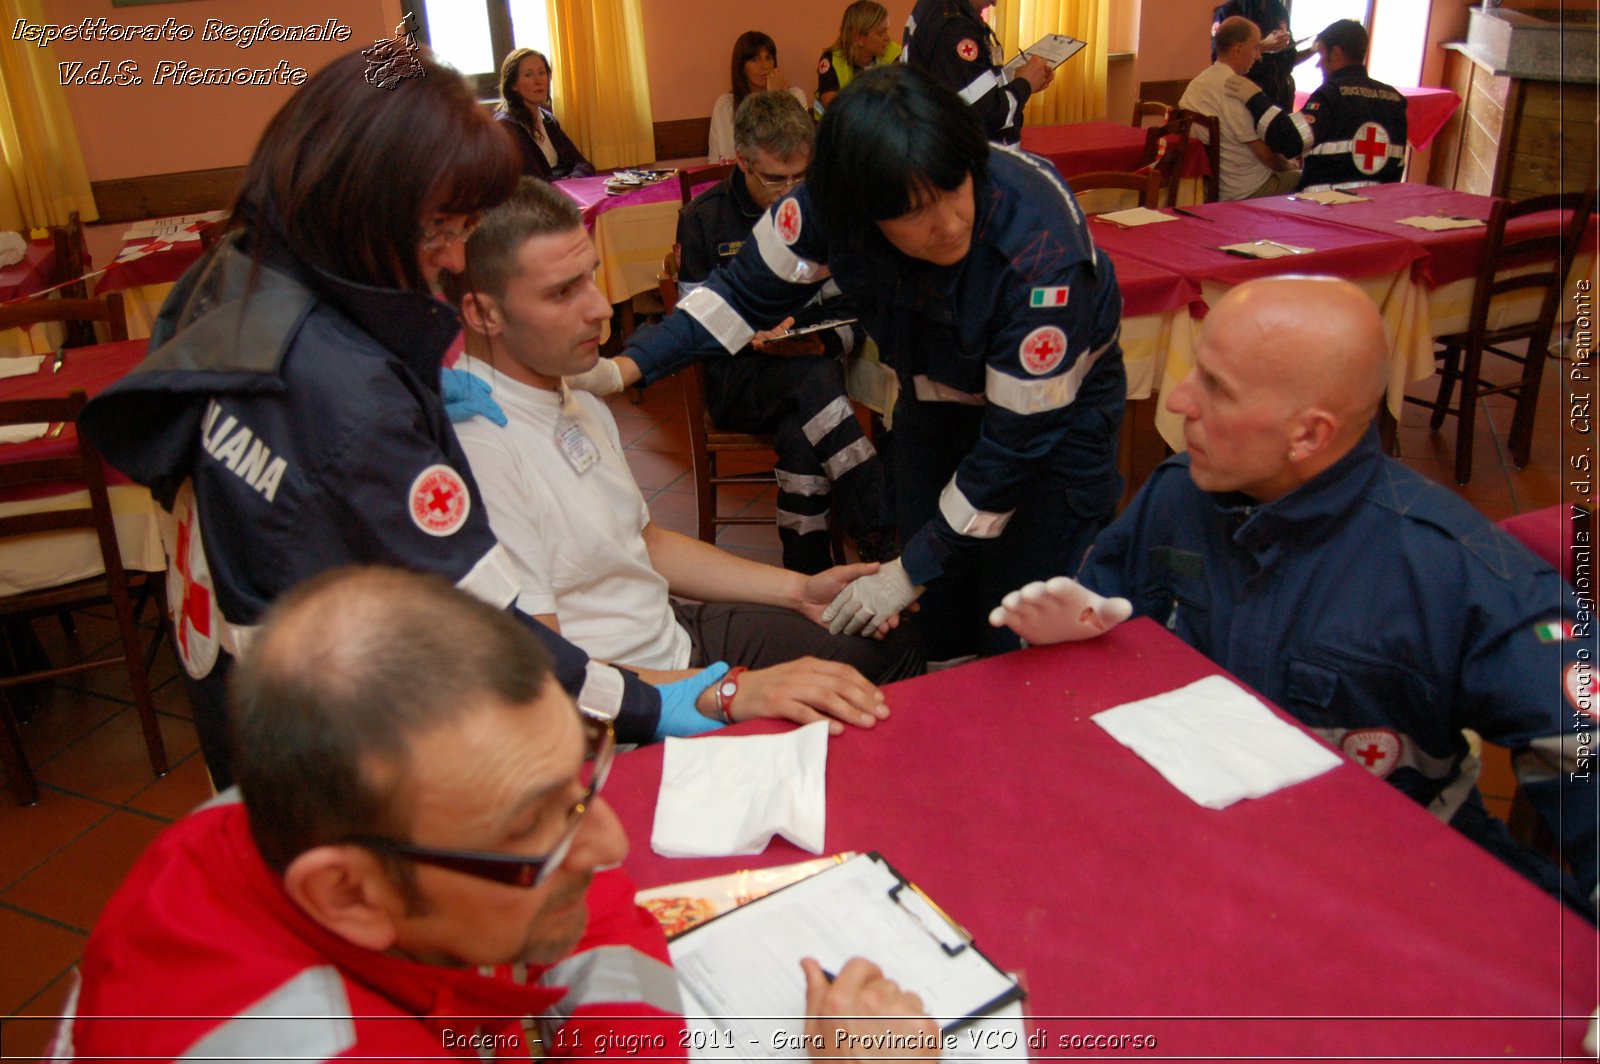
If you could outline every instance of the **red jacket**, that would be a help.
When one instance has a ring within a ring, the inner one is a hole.
[[[488,973],[423,964],[367,950],[324,930],[290,900],[255,848],[242,804],[219,799],[169,828],[147,851],[107,906],[90,938],[82,965],[82,986],[58,1034],[57,1054],[108,1059],[255,1056],[273,1059],[477,1057],[480,1046],[512,1059],[529,1057],[528,1043],[544,1036],[546,1056],[589,1056],[608,1046],[634,1045],[646,1055],[684,1057],[681,1008],[664,938],[654,919],[631,903],[635,887],[619,869],[595,875],[589,894],[589,927],[573,954],[554,965]]]

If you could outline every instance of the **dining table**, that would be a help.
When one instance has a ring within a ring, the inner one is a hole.
[[[1596,929],[1350,758],[1301,783],[1217,809],[1201,807],[1095,722],[1096,713],[1222,673],[1217,666],[1149,619],[1135,619],[1093,640],[1026,649],[884,687],[891,715],[871,729],[848,728],[827,742],[822,854],[878,851],[937,903],[996,965],[1021,977],[1035,1059],[1285,1060],[1548,1059],[1579,1052],[1599,992]],[[632,842],[624,867],[642,889],[793,864],[815,856],[777,835],[758,853],[721,857],[665,858],[649,845],[665,751],[659,744],[618,755],[604,794]],[[725,742],[793,727],[761,720],[682,742]],[[1151,1040],[1138,1052],[1124,1040],[1136,1034]]]
[[[55,240],[48,238],[27,241],[21,260],[0,268],[0,304],[16,302],[41,294],[53,284],[56,267]],[[0,358],[48,352],[60,344],[63,333],[59,323],[42,323],[29,329],[6,332],[0,340]]]
[[[1407,143],[1412,149],[1420,151],[1427,147],[1448,122],[1461,104],[1460,97],[1451,89],[1440,87],[1395,87],[1406,102],[1407,132]],[[1306,92],[1295,92],[1294,107],[1296,111],[1302,110],[1310,94]]]
[[[72,530],[10,540],[0,545],[0,596],[69,583],[103,573],[103,562],[94,530]],[[81,389],[91,398],[133,369],[144,358],[148,340],[138,339],[68,349],[58,371],[52,358],[45,358],[35,372],[0,379],[0,399],[59,398]],[[158,520],[159,509],[146,488],[132,483],[110,466],[104,467],[120,552],[126,568],[155,572],[166,568]],[[52,509],[87,506],[87,491],[42,483],[0,492],[0,517]],[[28,441],[0,444],[0,463],[30,458],[67,456],[77,451],[76,427],[71,424]]]
[[[175,283],[205,252],[200,230],[223,219],[223,211],[150,220],[133,226],[125,235],[117,256],[101,274],[93,292],[99,297],[114,292],[122,292],[129,338],[148,338],[160,309]]]

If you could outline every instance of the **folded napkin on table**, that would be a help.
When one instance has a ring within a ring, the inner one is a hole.
[[[1212,675],[1173,691],[1098,713],[1091,718],[1122,744],[1130,748],[1190,798],[1207,808],[1222,809],[1242,798],[1261,797],[1283,787],[1315,777],[1340,763],[1341,757],[1305,733],[1276,717],[1261,702],[1224,676]]]
[[[27,375],[37,372],[44,361],[45,355],[27,355],[12,357],[0,357],[0,378]]]
[[[825,781],[828,723],[821,721],[781,734],[667,739],[651,841],[653,851],[668,857],[719,856],[762,852],[775,832],[809,852],[823,852],[826,808]]]
[[[1164,214],[1158,211],[1142,207],[1136,207],[1112,212],[1108,212],[1094,216],[1102,221],[1109,222],[1126,228],[1181,220],[1177,216]]]
[[[1325,205],[1335,205],[1369,201],[1370,197],[1352,194],[1336,189],[1325,189],[1320,191],[1298,192],[1289,197],[1293,199],[1310,201]]]
[[[28,423],[11,425],[0,427],[0,444],[5,444],[26,442],[43,437],[49,428],[48,423]]]
[[[1397,224],[1402,224],[1429,231],[1442,231],[1478,227],[1483,227],[1487,224],[1483,219],[1459,217],[1433,216],[1413,216],[1397,220]]]

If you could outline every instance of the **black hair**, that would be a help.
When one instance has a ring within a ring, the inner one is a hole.
[[[1365,63],[1369,44],[1369,37],[1366,29],[1358,22],[1348,19],[1341,19],[1331,24],[1317,35],[1317,41],[1327,49],[1338,48],[1348,61],[1359,64]]]

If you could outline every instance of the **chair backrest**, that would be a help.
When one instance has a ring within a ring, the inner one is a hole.
[[[0,331],[12,328],[27,328],[44,322],[83,323],[106,322],[110,341],[119,341],[128,339],[122,293],[112,292],[101,298],[39,298],[0,307]],[[89,342],[93,342],[92,332]]]
[[[59,484],[87,492],[90,506],[47,510],[0,517],[0,539],[64,530],[91,529],[96,531],[108,576],[120,583],[125,581],[101,458],[83,434],[77,432],[75,454],[13,457],[0,464],[0,491],[41,484]],[[0,402],[0,427],[44,423],[76,423],[87,400],[81,388],[64,398],[20,399]]]
[[[1154,209],[1158,206],[1162,184],[1162,174],[1152,170],[1136,173],[1113,171],[1096,171],[1070,176],[1066,181],[1086,214],[1100,214],[1133,206],[1140,206]]]
[[[1479,344],[1513,338],[1510,333],[1532,337],[1542,345],[1548,342],[1564,294],[1566,279],[1595,208],[1596,189],[1592,186],[1580,193],[1564,192],[1516,201],[1496,200],[1492,206],[1474,290],[1469,329],[1470,343]],[[1492,305],[1497,297],[1529,289],[1540,292],[1538,315],[1531,319],[1519,314],[1520,321],[1499,329],[1490,329]],[[1516,219],[1547,213],[1566,215],[1559,226],[1531,236],[1515,236],[1508,233]]]
[[[1135,127],[1143,127],[1147,118],[1155,118],[1158,124],[1165,122],[1171,105],[1161,100],[1149,100],[1140,98],[1134,102],[1133,112],[1131,124]]]
[[[682,203],[686,205],[694,198],[695,192],[724,179],[736,169],[736,164],[729,162],[679,170],[680,198]]]
[[[1175,204],[1185,156],[1190,149],[1190,139],[1202,143],[1208,162],[1209,172],[1204,179],[1204,198],[1206,202],[1216,202],[1220,196],[1220,123],[1216,117],[1185,109],[1172,107],[1165,122],[1146,131],[1145,164],[1162,174],[1162,202],[1167,205]],[[1205,132],[1204,136],[1198,136],[1196,127]]]
[[[88,295],[86,284],[79,279],[88,271],[88,255],[79,212],[71,211],[65,226],[52,226],[49,230],[54,244],[55,266],[50,285],[67,285],[60,291],[64,298],[82,298]]]

